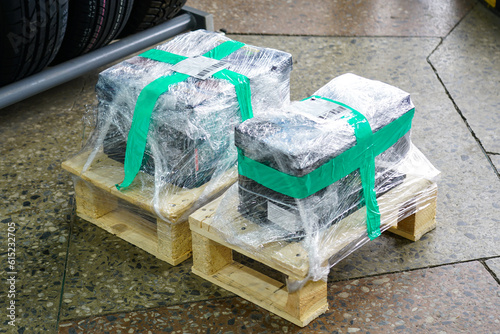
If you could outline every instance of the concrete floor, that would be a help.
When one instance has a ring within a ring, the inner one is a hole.
[[[4,109],[0,111],[1,174],[0,233],[3,290],[0,294],[0,333],[159,333],[240,333],[317,333],[500,333],[500,97],[500,18],[482,4],[472,0],[422,1],[329,1],[309,2],[294,0],[245,2],[214,0],[189,0],[188,5],[214,14],[216,30],[223,29],[234,39],[250,44],[276,48],[292,53],[294,61],[291,83],[292,100],[305,98],[334,77],[347,72],[386,82],[411,93],[416,110],[412,133],[413,141],[442,173],[438,181],[438,227],[416,244],[386,233],[355,252],[331,270],[328,287],[329,311],[302,329],[190,273],[192,259],[174,267],[75,216],[72,179],[59,165],[78,151],[89,129],[97,71]],[[8,326],[7,267],[8,223],[16,223],[16,326]]]

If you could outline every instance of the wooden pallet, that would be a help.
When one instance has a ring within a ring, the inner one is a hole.
[[[323,281],[308,281],[306,285],[297,291],[289,294],[287,286],[295,282],[307,279],[309,271],[309,260],[308,255],[301,242],[281,243],[269,243],[253,251],[228,243],[229,238],[212,224],[214,214],[221,201],[220,198],[193,213],[189,218],[193,247],[193,264],[192,271],[203,278],[236,294],[284,318],[301,327],[305,326],[328,309],[327,296],[327,283]],[[381,211],[382,229],[391,231],[411,240],[416,240],[436,226],[435,216],[436,208],[437,186],[430,181],[407,178],[404,183],[377,199]],[[353,247],[366,239],[366,227],[362,216],[366,214],[364,210],[359,210],[334,225],[335,231],[329,231],[324,235],[330,237],[321,243],[326,250],[321,260],[325,266],[339,261],[352,251]],[[276,280],[233,259],[233,251],[240,253],[278,271],[287,277],[286,284]],[[229,214],[229,219],[236,225],[235,230],[241,225],[248,229],[260,229],[259,225],[252,223],[241,216],[235,208]],[[408,218],[400,219],[409,214]]]
[[[194,189],[185,189],[171,185],[168,191],[169,196],[160,203],[159,215],[156,213],[153,205],[154,181],[151,175],[140,172],[133,185],[122,191],[117,190],[115,186],[123,180],[123,165],[109,158],[104,153],[98,153],[92,164],[86,172],[82,173],[83,168],[88,159],[89,152],[78,155],[62,163],[62,168],[75,175],[75,192],[77,215],[82,218],[94,224],[172,265],[177,265],[190,257],[192,252],[191,237],[187,217],[197,207],[203,204],[197,202],[208,184]],[[208,194],[206,202],[214,198],[236,181],[236,171],[228,171],[226,177]]]

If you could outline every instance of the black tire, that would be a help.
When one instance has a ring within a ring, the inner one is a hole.
[[[119,37],[124,37],[129,35],[149,28],[173,18],[182,8],[187,1],[188,0],[137,0],[134,4],[133,10],[128,22]]]
[[[0,87],[40,71],[46,67],[54,58],[62,43],[66,28],[68,11],[68,0],[1,0],[0,5]]]
[[[78,0],[69,2],[69,16],[66,34],[60,50],[55,59],[54,64],[60,63],[101,47],[108,44],[119,35],[128,20],[133,6],[134,0]]]

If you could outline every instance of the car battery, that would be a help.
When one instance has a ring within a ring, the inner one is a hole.
[[[356,145],[357,141],[353,128],[347,121],[351,113],[347,103],[366,117],[374,133],[401,116],[414,110],[409,94],[383,83],[366,79],[350,74],[346,74],[333,80],[314,94],[314,97],[298,102],[294,102],[283,110],[256,117],[240,124],[235,131],[235,143],[241,154],[247,158],[267,166],[282,173],[296,177],[302,177],[312,172]],[[252,179],[239,174],[239,212],[252,221],[262,224],[273,224],[275,228],[283,230],[284,239],[291,240],[302,237],[311,230],[321,230],[330,226],[365,206],[360,172],[358,168],[335,182],[304,198],[295,198],[275,191],[259,183],[259,179]],[[409,131],[385,151],[375,157],[375,192],[378,197],[400,184],[406,175],[395,168],[408,152],[410,145]]]
[[[182,81],[170,86],[167,91],[159,96],[152,113],[141,170],[146,173],[153,174],[164,182],[187,188],[196,188],[211,180],[214,175],[235,165],[237,156],[234,144],[234,127],[242,121],[241,108],[234,84],[228,81],[210,76],[201,77],[193,75]],[[143,89],[157,78],[170,76],[178,72],[175,65],[139,56],[135,56],[100,73],[96,88],[98,100],[98,130],[104,153],[116,161],[124,163],[127,142],[137,100]],[[291,54],[273,49],[244,45],[217,61],[216,65],[248,78],[251,94],[250,102],[254,113],[271,108],[278,108],[289,102],[289,80],[292,67]],[[222,34],[203,30],[198,30],[177,37],[166,43],[156,47],[155,49],[190,58],[207,58],[201,56],[220,45],[231,40]],[[200,73],[209,71],[211,66],[194,69]]]

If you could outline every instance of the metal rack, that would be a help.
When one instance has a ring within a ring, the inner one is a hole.
[[[177,16],[166,22],[146,30],[124,38],[109,45],[70,60],[0,88],[0,109],[20,101],[61,84],[67,82],[95,69],[105,65],[163,41],[176,35],[186,31],[199,29],[214,30],[213,19],[213,15],[187,6],[184,6]]]

